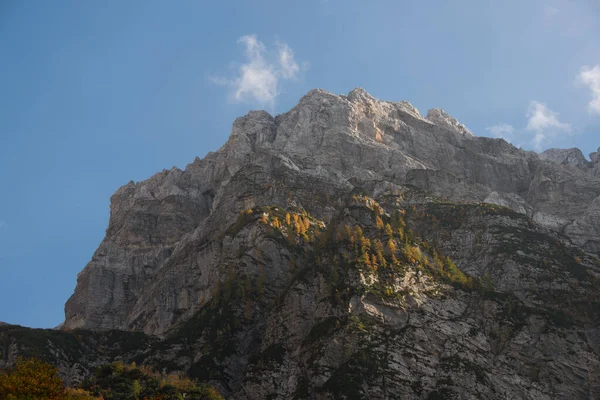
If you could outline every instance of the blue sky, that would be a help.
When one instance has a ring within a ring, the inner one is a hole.
[[[500,135],[527,149],[579,146],[586,155],[600,146],[600,1],[535,0],[379,1],[326,0],[294,2],[274,1],[222,2],[186,1],[52,1],[4,0],[0,5],[0,184],[0,320],[35,327],[54,327],[63,320],[63,305],[74,289],[77,274],[86,264],[103,237],[109,217],[109,197],[121,185],[146,178],[165,168],[183,167],[194,159],[220,147],[227,139],[234,118],[259,107],[278,114],[292,107],[306,91],[318,87],[337,93],[346,93],[358,85],[381,99],[412,102],[423,114],[427,109],[440,106],[480,136]]]

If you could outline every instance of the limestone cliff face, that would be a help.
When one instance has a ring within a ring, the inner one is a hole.
[[[454,202],[488,202],[508,207],[530,218],[541,226],[566,235],[572,243],[590,252],[600,252],[600,176],[595,152],[590,163],[576,151],[549,151],[539,155],[517,149],[503,140],[477,137],[455,119],[441,110],[433,109],[424,117],[409,103],[377,100],[360,88],[339,96],[317,89],[308,93],[287,113],[274,117],[263,111],[253,111],[234,122],[230,138],[220,150],[195,161],[183,170],[175,169],[161,172],[144,181],[123,186],[111,197],[111,214],[106,236],[88,264],[79,275],[75,292],[66,304],[64,330],[73,328],[138,330],[153,334],[162,334],[175,325],[191,317],[211,299],[222,261],[214,248],[216,240],[244,209],[265,204],[301,208],[318,218],[327,219],[335,214],[335,201],[358,188],[374,193],[392,185],[409,185]]]
[[[165,329],[161,338],[137,332],[45,331],[8,326],[0,327],[0,368],[13,362],[18,355],[39,355],[58,366],[68,382],[77,383],[99,364],[116,359],[148,365],[159,370],[185,372],[218,388],[229,399],[330,399],[344,398],[391,399],[483,398],[488,399],[600,399],[600,259],[569,243],[567,237],[541,226],[525,215],[490,203],[454,203],[416,188],[388,183],[370,190],[360,189],[328,202],[333,209],[325,221],[296,206],[258,205],[244,210],[213,238],[189,238],[185,248],[176,248],[164,267],[162,277],[149,286],[145,305],[157,298],[134,322],[140,328]],[[176,299],[178,318],[168,329],[159,324],[170,308],[158,306],[168,299],[167,285],[183,287],[188,294]],[[197,312],[188,311],[195,291],[206,291]]]

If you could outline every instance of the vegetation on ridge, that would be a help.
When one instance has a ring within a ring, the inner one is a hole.
[[[223,398],[214,389],[207,385],[198,383],[180,374],[163,374],[157,373],[144,366],[137,367],[134,363],[127,365],[118,361],[98,367],[93,376],[83,382],[79,388],[67,388],[58,374],[57,368],[38,359],[32,358],[26,359],[20,358],[14,367],[4,370],[0,370],[0,399],[7,400],[179,400],[183,399],[202,400],[218,400]]]

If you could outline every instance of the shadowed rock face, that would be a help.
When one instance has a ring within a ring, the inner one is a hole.
[[[540,399],[591,399],[600,397],[600,290],[600,260],[567,242],[564,236],[539,226],[525,215],[491,203],[461,204],[441,199],[418,189],[389,184],[368,189],[377,198],[357,193],[328,201],[332,208],[320,211],[331,216],[327,223],[294,206],[257,206],[241,213],[214,238],[189,238],[168,257],[158,277],[145,289],[131,327],[165,332],[160,337],[125,331],[59,331],[0,326],[0,367],[11,365],[18,356],[38,356],[57,365],[66,381],[75,385],[101,364],[117,359],[147,365],[162,371],[179,371],[208,382],[230,399],[430,398]],[[311,186],[327,194],[327,187],[306,180],[300,187]],[[164,288],[182,288],[177,298]],[[193,313],[194,301],[203,304]],[[302,197],[289,203],[310,200]]]
[[[575,244],[590,252],[600,252],[600,170],[598,157],[593,153],[589,162],[576,150],[550,150],[541,154],[519,150],[503,140],[476,137],[455,119],[439,109],[431,110],[425,118],[410,103],[380,101],[359,88],[340,96],[319,89],[308,92],[289,112],[274,117],[263,111],[252,111],[234,122],[230,138],[219,150],[189,164],[183,171],[176,168],[161,172],[144,181],[123,186],[111,197],[111,214],[106,236],[88,264],[78,276],[75,292],[65,305],[65,328],[140,330],[150,334],[162,334],[175,325],[191,317],[211,299],[215,284],[221,275],[219,254],[214,247],[223,231],[235,221],[241,210],[260,205],[302,208],[317,218],[326,219],[335,215],[335,202],[358,188],[372,194],[391,186],[410,185],[453,202],[486,202],[502,205],[525,215],[544,228],[563,233]]]
[[[569,165],[584,169],[588,167],[591,163],[584,158],[582,151],[576,148],[566,149],[559,149],[553,148],[545,151],[539,154],[540,159],[552,161],[560,164]]]

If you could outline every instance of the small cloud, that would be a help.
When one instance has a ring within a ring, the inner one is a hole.
[[[279,42],[277,45],[278,48],[279,60],[281,67],[282,72],[282,76],[287,79],[292,79],[296,77],[299,71],[299,67],[294,58],[294,53],[290,47],[287,44]]]
[[[586,66],[582,67],[578,76],[578,80],[585,85],[588,86],[592,93],[592,100],[588,104],[588,108],[590,112],[595,113],[600,113],[600,65],[595,65],[594,67]]]
[[[229,86],[231,100],[235,102],[255,103],[272,108],[274,107],[275,100],[278,94],[281,81],[296,79],[300,71],[300,67],[296,61],[293,50],[285,43],[277,41],[275,51],[270,51],[263,43],[259,41],[256,35],[244,35],[237,41],[244,46],[244,52],[247,59],[246,63],[240,65],[235,77],[231,78],[219,77],[210,77],[211,82],[218,85]]]
[[[542,103],[536,101],[532,101],[527,114],[528,120],[526,129],[530,131],[538,131],[548,129],[557,129],[557,130],[570,132],[571,129],[570,124],[559,122],[557,118],[558,114],[550,109]]]
[[[496,124],[485,128],[493,137],[502,138],[510,141],[515,131],[514,127],[509,124]]]
[[[571,134],[571,124],[563,123],[558,120],[558,113],[551,110],[544,104],[533,100],[530,104],[529,109],[526,115],[528,119],[526,130],[534,133],[533,143],[536,149],[541,149],[543,143],[549,139],[563,133]]]

